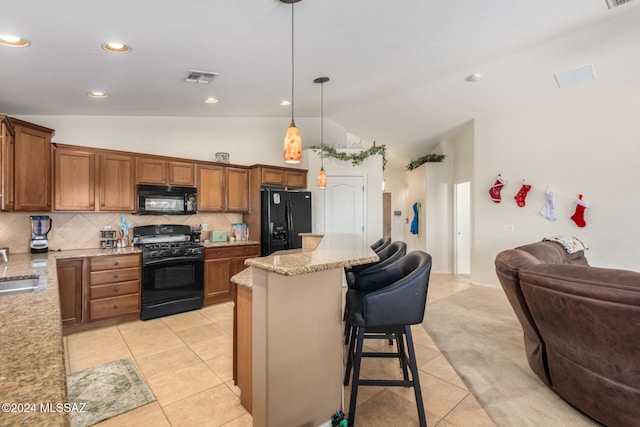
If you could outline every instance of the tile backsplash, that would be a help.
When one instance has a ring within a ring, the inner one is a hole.
[[[52,219],[52,228],[48,236],[50,250],[60,249],[65,250],[74,249],[99,248],[100,232],[107,225],[111,226],[113,230],[119,230],[120,219],[121,215],[125,215],[127,223],[131,223],[133,227],[141,225],[158,224],[183,224],[188,225],[207,224],[209,230],[225,231],[230,234],[233,223],[242,222],[242,214],[236,213],[203,213],[195,215],[177,216],[156,216],[134,215],[129,213],[105,212],[70,212],[23,213],[4,212],[0,214],[0,247],[9,247],[11,253],[26,253],[30,251],[31,225],[30,215],[49,215]]]

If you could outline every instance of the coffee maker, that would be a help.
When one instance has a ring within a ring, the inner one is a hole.
[[[44,253],[48,251],[48,242],[47,237],[52,225],[52,220],[49,216],[43,215],[38,216],[31,216],[31,221],[32,233],[30,246],[31,248],[31,253]]]

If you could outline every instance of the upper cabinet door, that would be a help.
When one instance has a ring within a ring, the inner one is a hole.
[[[171,161],[151,157],[141,156],[137,156],[137,184],[167,185],[172,185],[188,187],[195,187],[196,183],[195,170],[195,163]]]
[[[292,189],[303,189],[307,188],[307,171],[296,171],[287,170],[285,173],[285,184],[287,188]]]
[[[100,153],[99,165],[100,211],[135,211],[135,206],[134,160],[132,156],[107,153]]]
[[[225,206],[225,168],[222,166],[198,165],[198,210],[203,211],[220,212],[224,210]]]
[[[91,211],[95,210],[95,152],[57,147],[54,150],[54,210]]]
[[[284,171],[279,169],[272,169],[263,167],[261,170],[261,183],[264,185],[278,185],[285,186],[285,180]]]
[[[248,169],[230,167],[226,167],[226,211],[233,212],[249,212],[249,173]]]
[[[14,210],[19,211],[51,211],[51,139],[54,131],[43,127],[18,120],[12,118],[15,128],[14,153]]]
[[[167,176],[167,161],[153,158],[139,156],[141,157],[137,157],[137,184],[147,184],[166,185],[168,181]]]
[[[172,161],[169,163],[170,177],[169,184],[174,185],[188,187],[195,187],[195,163],[177,162]]]

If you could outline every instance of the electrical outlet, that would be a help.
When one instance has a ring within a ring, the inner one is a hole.
[[[201,226],[201,230],[202,232],[206,232],[208,229],[208,224],[202,224]]]
[[[503,225],[503,231],[506,232],[514,232],[515,230],[515,229],[514,225]]]

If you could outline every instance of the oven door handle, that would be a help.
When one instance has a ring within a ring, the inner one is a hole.
[[[152,259],[148,260],[143,260],[142,265],[143,267],[148,266],[152,266],[160,264],[166,265],[171,264],[182,263],[192,261],[196,262],[200,261],[204,261],[204,255],[196,257],[190,256],[185,256],[165,258]]]

